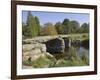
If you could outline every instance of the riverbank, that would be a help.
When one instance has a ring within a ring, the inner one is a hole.
[[[80,44],[76,46],[70,45],[72,46],[68,46],[67,48],[65,47],[65,42],[63,42],[64,41],[63,37],[62,39],[59,39],[59,37],[57,38],[51,39],[47,41],[48,42],[48,46],[50,47],[47,47],[47,45],[45,41],[45,43],[37,40],[33,40],[33,39],[29,41],[30,40],[26,40],[26,41],[23,45],[23,56],[22,54],[23,60],[22,59],[23,63],[23,68],[29,68],[27,67],[32,68],[32,67],[35,68],[41,68],[56,67],[60,67],[75,66],[84,66],[89,65],[89,55],[88,57],[86,52],[82,52],[85,53],[81,56],[79,55],[77,51],[78,49],[79,46],[80,48]],[[80,41],[82,42],[82,40],[83,42],[84,40],[86,44],[89,44],[89,42],[86,42],[85,40],[89,37],[86,36],[88,36],[86,33],[85,35],[81,35],[81,39],[82,37],[86,37]],[[57,57],[58,55],[59,57],[58,59],[55,55],[56,51],[58,51],[57,53]],[[71,39],[73,38],[77,38],[74,36],[76,36],[75,34]],[[68,50],[66,54],[65,49],[66,48],[67,50]],[[64,52],[62,53],[61,49],[62,50],[63,48]],[[49,50],[47,50],[49,49],[47,48],[52,49],[51,51]],[[68,42],[66,42],[67,43],[69,43],[69,39]],[[69,38],[68,36],[67,39]],[[76,39],[74,40],[77,41]]]
[[[23,38],[23,42],[25,42],[29,43],[27,42],[32,43],[32,41],[45,42],[52,39],[58,38],[59,36],[63,38],[69,38],[73,40],[82,40],[80,41],[87,39],[89,39],[89,34],[87,33],[81,33],[79,34],[72,34],[64,35],[60,35],[46,36],[40,36],[32,38],[28,38],[27,40],[27,38]]]

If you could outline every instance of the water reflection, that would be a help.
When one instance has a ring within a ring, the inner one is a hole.
[[[79,55],[82,56],[83,54],[87,54],[89,58],[89,49],[83,48],[85,47],[80,47],[78,51]]]
[[[65,52],[64,53],[52,54],[54,55],[56,59],[60,59],[72,56],[72,55],[77,56],[83,57],[81,56],[86,55],[87,55],[89,59],[89,49],[85,48],[81,46],[76,47],[72,46],[68,48],[65,48]]]

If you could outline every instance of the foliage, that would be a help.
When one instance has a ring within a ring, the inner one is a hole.
[[[31,37],[31,38],[39,35],[40,26],[39,21],[39,19],[38,18],[33,16],[29,10],[28,14],[27,21],[26,25],[22,27],[23,29],[22,28],[23,32],[23,35],[27,37]]]
[[[89,31],[89,23],[87,24],[88,23],[83,23],[80,28],[79,31],[81,33],[88,33]]]
[[[37,27],[36,31],[37,30],[38,35],[40,35],[40,25],[39,18],[35,16],[35,18],[37,26],[36,29]]]
[[[64,32],[64,28],[63,30],[64,25],[63,27],[62,23],[58,22],[55,24],[55,27],[57,31],[58,34],[63,34]]]
[[[57,35],[57,32],[55,28],[52,23],[47,23],[43,26],[45,27],[41,29],[43,29],[42,34],[43,35]]]
[[[70,27],[69,23],[70,25],[70,20],[68,19],[64,19],[64,21],[62,22],[64,34],[69,34],[70,32]]]
[[[26,23],[23,22],[22,25],[22,33],[24,38],[31,38],[37,36],[42,36],[53,35],[66,34],[81,33],[89,33],[89,23],[83,23],[80,27],[80,23],[78,21],[74,20],[70,21],[72,20],[65,18],[62,22],[58,22],[54,24],[53,23],[53,22],[42,24],[44,25],[40,25],[40,22],[38,16],[31,15],[33,14],[29,11],[28,14]]]
[[[30,34],[29,27],[26,26],[24,22],[22,25],[22,33],[24,37],[29,37],[31,33]]]
[[[80,24],[79,25],[78,21],[70,21],[70,25],[69,23],[70,27],[70,32],[68,33],[78,33],[78,28],[79,30]]]

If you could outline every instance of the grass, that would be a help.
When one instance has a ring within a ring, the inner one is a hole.
[[[84,63],[88,65],[89,65],[89,59],[87,54],[83,54],[83,56],[81,58]]]
[[[58,61],[55,65],[55,67],[67,67],[71,66],[69,67],[74,66],[84,66],[89,65],[87,63],[89,62],[85,63],[87,62],[83,62],[85,61],[83,60],[80,58],[81,59],[77,59],[74,57],[69,58],[71,59],[66,59],[68,58],[58,60]],[[86,60],[88,59],[86,58],[85,58]]]
[[[32,66],[31,61],[27,60],[26,60],[22,62],[24,66],[25,65],[28,66]]]
[[[70,54],[67,55],[62,58],[58,59],[58,60],[55,65],[55,67],[63,67],[76,66],[84,66],[89,65],[89,59],[87,53],[83,53],[85,54],[81,56],[76,52],[75,48],[71,47],[73,48],[68,49],[70,50]]]
[[[89,34],[87,33],[83,33],[81,34],[70,34],[69,37],[73,40],[78,40],[76,39],[81,40],[89,39]]]
[[[29,42],[33,40],[40,41],[48,41],[48,40],[56,38],[60,36],[63,38],[66,37],[67,38],[68,37],[72,39],[73,40],[77,39],[75,40],[79,39],[77,40],[82,40],[89,39],[89,34],[87,33],[79,33],[81,34],[78,33],[76,34],[72,34],[62,35],[58,34],[60,35],[48,36],[39,36],[32,38],[25,39],[22,41],[27,41],[25,42],[29,41]]]
[[[70,54],[66,55],[63,55],[63,57],[58,59],[57,61],[54,57],[46,56],[48,55],[42,56],[41,56],[37,59],[34,61],[27,60],[23,62],[23,64],[29,66],[33,66],[33,68],[43,68],[58,67],[64,67],[79,66],[85,66],[89,65],[89,59],[87,53],[85,53],[81,56],[78,56],[80,55],[76,52],[74,47],[72,47],[68,50],[71,50]]]
[[[84,66],[89,65],[89,59],[86,53],[85,52],[83,56],[79,56],[77,53],[76,51],[75,53],[75,48],[68,49],[70,50],[70,55],[66,56],[65,54],[65,58],[63,55],[59,55],[59,57],[62,57],[60,59],[56,60],[55,59],[48,56],[44,57],[40,57],[36,60],[31,62],[31,61],[28,60],[24,61],[23,62],[24,65],[33,66],[34,68],[38,68],[51,67],[60,67],[75,66]],[[89,34],[87,33],[84,33],[80,34],[76,34],[62,35],[59,36],[63,37],[68,37],[74,40],[76,39],[77,41],[77,39],[82,40],[89,39]],[[37,39],[45,39],[45,38],[49,36],[42,36],[42,38],[41,37]],[[57,36],[53,36],[53,38],[58,36],[56,35]]]
[[[54,65],[55,59],[53,58],[48,57],[44,57],[40,56],[39,58],[32,62],[32,66],[35,68],[41,68],[52,67]]]

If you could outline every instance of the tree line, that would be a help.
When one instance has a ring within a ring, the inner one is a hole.
[[[29,11],[28,13],[26,25],[23,21],[22,26],[22,35],[27,38],[30,38],[38,36],[45,36],[52,35],[67,34],[82,33],[88,33],[89,31],[89,23],[83,23],[81,26],[80,23],[78,21],[74,20],[72,20],[72,21],[66,18],[61,22],[58,22],[54,24],[50,23],[52,22],[45,23],[45,24],[41,26],[39,20],[40,19],[36,16],[33,16],[31,12]]]

